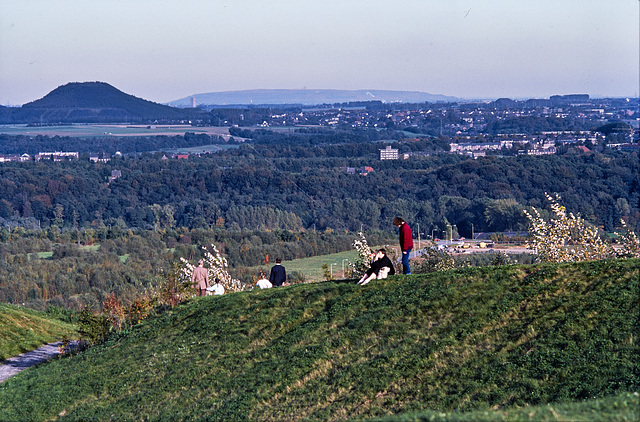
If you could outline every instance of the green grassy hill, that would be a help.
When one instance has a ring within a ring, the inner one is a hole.
[[[77,337],[77,333],[72,325],[61,321],[45,313],[17,306],[5,304],[0,304],[0,361],[37,348],[46,343],[62,340],[65,335],[71,338]]]
[[[461,412],[474,411],[499,416],[509,409],[521,416],[524,406],[590,400],[585,406],[601,406],[601,417],[616,408],[618,402],[637,403],[637,396],[621,394],[640,390],[639,328],[639,259],[567,264],[471,268],[424,275],[396,276],[361,287],[350,283],[317,283],[198,299],[168,311],[103,344],[78,355],[60,359],[23,372],[0,385],[0,420],[275,420],[334,420],[378,418],[429,411],[422,419],[387,419],[392,420],[430,420],[460,417]],[[576,420],[580,411],[572,410],[563,420]],[[592,402],[603,397],[608,405]]]

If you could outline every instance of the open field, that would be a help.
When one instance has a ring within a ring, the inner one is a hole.
[[[229,145],[225,145],[212,144],[208,145],[202,145],[193,147],[189,147],[172,149],[168,149],[164,152],[172,153],[197,154],[203,154],[214,153],[229,149],[238,148],[238,144]]]
[[[189,125],[98,125],[92,124],[82,125],[78,124],[76,125],[48,126],[36,127],[21,125],[0,125],[0,133],[12,135],[39,136],[53,136],[86,137],[131,136],[184,135],[186,131],[198,134],[207,134],[213,136],[221,136],[228,140],[229,136],[228,127],[196,127]]]
[[[349,263],[353,263],[357,256],[357,251],[352,250],[342,252],[306,258],[297,259],[289,261],[283,261],[282,263],[285,267],[289,276],[294,272],[298,272],[304,275],[305,281],[311,282],[326,281],[322,267],[325,263],[329,266],[329,270],[334,279],[343,279],[347,277]],[[266,271],[268,276],[269,270],[273,263],[267,265],[252,267],[252,269],[257,275],[260,270]],[[373,247],[376,249],[384,246]],[[387,249],[392,249],[388,245]]]
[[[354,262],[357,252],[353,250],[343,252],[306,258],[297,259],[289,261],[283,261],[282,264],[286,269],[288,277],[291,277],[292,273],[297,272],[303,275],[306,282],[315,282],[324,281],[325,279],[322,267],[325,264],[329,265],[329,270],[334,279],[343,279],[347,270],[349,262]],[[276,262],[265,265],[249,267],[249,272],[257,276],[260,271],[265,271],[268,277],[271,266]]]
[[[330,272],[332,273],[334,278],[338,279],[345,278],[345,274],[343,271],[343,264],[346,273],[349,262],[354,262],[357,255],[356,250],[351,250],[338,253],[283,262],[287,270],[288,274],[297,271],[305,275],[306,281],[324,281],[324,276],[322,266],[325,264],[329,265]]]

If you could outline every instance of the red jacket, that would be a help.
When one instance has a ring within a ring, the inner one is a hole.
[[[399,240],[401,251],[405,251],[409,249],[413,249],[413,244],[412,233],[410,228],[405,221],[399,228]]]

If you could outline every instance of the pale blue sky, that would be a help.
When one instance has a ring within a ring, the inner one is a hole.
[[[42,97],[56,87],[74,81],[104,81],[129,94],[162,103],[198,93],[261,88],[362,89],[412,90],[468,98],[544,98],[554,94],[587,93],[593,96],[637,96],[639,88],[639,0],[237,0],[0,0],[0,105],[19,105]]]

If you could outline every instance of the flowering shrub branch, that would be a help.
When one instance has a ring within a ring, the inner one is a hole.
[[[209,247],[203,246],[204,254],[203,259],[209,274],[210,285],[214,283],[217,278],[227,292],[239,292],[247,289],[247,286],[243,284],[238,280],[232,278],[228,271],[228,262],[219,252],[215,245],[211,244]],[[181,264],[179,275],[179,279],[181,283],[191,283],[191,277],[195,266],[191,264],[184,258],[180,258]]]
[[[597,260],[615,257],[640,257],[640,246],[638,238],[634,232],[629,230],[622,234],[618,234],[619,238],[617,246],[603,241],[597,228],[588,224],[584,219],[571,213],[567,213],[565,207],[559,204],[560,198],[557,194],[553,196],[546,194],[547,199],[551,202],[550,207],[554,216],[549,222],[545,221],[534,207],[531,213],[524,211],[532,226],[533,241],[530,248],[536,251],[541,261],[546,262],[571,262]]]
[[[370,262],[372,250],[368,244],[367,240],[363,232],[358,232],[359,239],[354,240],[352,245],[358,253],[354,263],[350,263],[351,276],[357,278],[361,277],[370,267]]]

